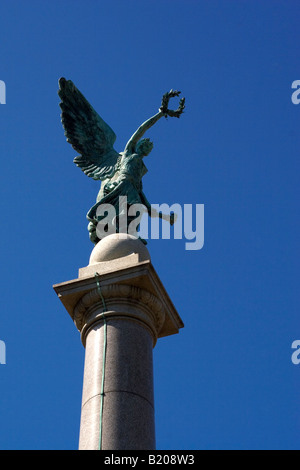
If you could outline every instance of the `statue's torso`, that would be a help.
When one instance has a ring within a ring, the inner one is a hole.
[[[142,178],[148,171],[143,161],[143,158],[138,154],[135,153],[128,156],[124,155],[122,157],[114,175],[109,179],[102,182],[101,188],[97,198],[97,202],[101,200],[104,195],[105,189],[105,185],[116,182],[121,179],[126,181],[127,180],[130,185],[133,185],[138,192],[142,191]]]
[[[138,154],[135,153],[129,156],[123,156],[121,162],[120,175],[126,175],[131,181],[135,186],[139,186],[142,182],[142,178],[148,171],[143,161],[143,158]]]

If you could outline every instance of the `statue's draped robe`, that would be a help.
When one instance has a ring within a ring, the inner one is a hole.
[[[97,223],[101,218],[97,217],[97,210],[100,205],[109,204],[113,206],[116,212],[117,220],[116,224],[118,229],[118,219],[121,213],[127,212],[128,208],[134,204],[144,204],[144,199],[142,193],[142,178],[148,171],[141,156],[136,153],[122,158],[120,171],[117,180],[112,183],[107,183],[103,189],[103,196],[88,212],[87,217],[89,221]],[[124,204],[124,199],[119,199],[126,196],[126,207]],[[122,207],[120,207],[120,201],[123,202]]]

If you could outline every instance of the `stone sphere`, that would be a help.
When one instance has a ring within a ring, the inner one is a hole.
[[[128,256],[132,254],[139,254],[139,261],[146,261],[151,259],[149,252],[147,248],[142,241],[135,237],[128,234],[118,233],[109,235],[96,244],[92,252],[89,261],[89,266],[100,262],[104,262],[114,260]]]

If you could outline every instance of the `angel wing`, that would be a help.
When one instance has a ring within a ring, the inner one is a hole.
[[[67,140],[80,155],[74,158],[74,162],[86,175],[96,180],[103,180],[113,176],[120,155],[113,147],[116,137],[114,131],[103,120],[73,83],[72,81],[60,77],[58,94],[61,99],[60,106],[62,111],[61,118]]]

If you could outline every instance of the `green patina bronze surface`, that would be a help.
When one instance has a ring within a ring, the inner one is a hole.
[[[74,159],[74,163],[88,176],[96,180],[101,180],[102,184],[95,204],[88,212],[87,217],[89,221],[88,229],[91,241],[96,244],[99,240],[96,231],[96,227],[99,220],[96,214],[99,204],[110,204],[114,206],[117,215],[116,230],[119,231],[118,217],[122,211],[127,210],[132,204],[142,204],[146,207],[149,214],[153,216],[153,210],[151,213],[151,206],[143,192],[142,179],[147,171],[143,158],[151,152],[153,145],[149,139],[142,139],[145,133],[163,116],[180,117],[185,106],[185,98],[180,99],[179,106],[176,111],[167,109],[170,98],[179,96],[180,92],[171,90],[164,95],[158,113],[143,123],[132,136],[129,140],[123,152],[118,153],[114,148],[116,136],[113,130],[103,120],[73,83],[73,82],[62,77],[59,81],[59,89],[58,93],[61,100],[60,105],[62,111],[61,118],[67,140],[80,155]],[[120,196],[127,196],[127,207],[119,207]],[[154,215],[164,218],[162,212]],[[175,220],[171,217],[169,221],[172,225]]]

